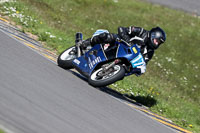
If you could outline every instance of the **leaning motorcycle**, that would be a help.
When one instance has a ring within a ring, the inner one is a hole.
[[[129,45],[131,44],[119,39],[115,42],[116,43],[111,45],[109,44],[98,44],[93,47],[87,47],[86,50],[82,50],[77,44],[79,44],[77,42],[82,41],[82,34],[77,32],[76,36],[76,43],[73,47],[68,48],[60,54],[57,60],[57,65],[65,69],[71,69],[73,68],[77,70],[77,71],[88,79],[88,83],[95,87],[101,87],[109,85],[119,80],[122,80],[124,77],[135,73],[134,69],[135,69],[139,66],[145,65],[145,62],[142,55],[141,55],[139,46],[136,44]],[[97,30],[94,35],[96,34],[100,34],[102,32],[106,32]]]

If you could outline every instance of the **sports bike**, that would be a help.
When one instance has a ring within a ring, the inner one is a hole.
[[[77,32],[76,37],[76,44],[73,46],[63,51],[59,56],[57,60],[57,64],[62,68],[66,69],[70,69],[74,68],[75,69],[82,75],[88,79],[88,83],[93,86],[97,87],[101,87],[109,85],[123,79],[126,76],[133,74],[137,71],[133,71],[139,66],[145,65],[145,62],[142,55],[141,55],[139,46],[136,44],[130,44],[126,42],[121,39],[116,40],[116,41],[113,45],[107,44],[97,44],[93,47],[89,46],[84,51],[78,44],[77,46],[77,42],[82,41],[82,34]]]

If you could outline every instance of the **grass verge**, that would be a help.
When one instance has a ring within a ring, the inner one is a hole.
[[[200,117],[196,117],[200,115],[200,85],[199,81],[200,73],[200,51],[199,43],[200,41],[200,17],[188,14],[156,5],[149,4],[138,0],[75,0],[71,1],[55,0],[18,0],[20,1],[0,4],[0,11],[2,15],[9,16],[18,25],[22,25],[22,32],[30,32],[38,36],[38,40],[45,42],[52,50],[56,50],[59,53],[68,47],[74,44],[74,36],[76,32],[83,32],[85,39],[89,37],[94,33],[96,29],[107,29],[111,32],[117,33],[117,26],[128,26],[133,25],[143,27],[148,30],[152,27],[159,26],[165,30],[167,34],[167,40],[165,44],[157,50],[155,55],[148,65],[146,73],[140,77],[137,77],[133,75],[110,86],[112,88],[149,107],[149,109],[170,119],[177,124],[189,130],[196,132],[200,131]]]
[[[0,129],[0,133],[6,133],[4,131]]]

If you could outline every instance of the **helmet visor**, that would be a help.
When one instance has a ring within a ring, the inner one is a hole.
[[[161,33],[159,32],[152,32],[151,37],[151,39],[153,43],[155,46],[159,46],[160,44],[164,42],[164,41],[161,37]]]

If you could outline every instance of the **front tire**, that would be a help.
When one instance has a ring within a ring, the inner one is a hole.
[[[58,66],[65,69],[72,69],[73,67],[73,63],[72,65],[73,58],[74,60],[77,56],[76,52],[76,48],[77,47],[73,46],[69,48],[64,51],[58,56],[57,61]]]
[[[103,68],[100,68],[94,71],[90,76],[88,80],[88,83],[95,87],[101,87],[109,85],[119,80],[123,79],[124,75],[125,75],[125,71],[124,67],[123,67],[120,65],[116,65],[112,68],[114,68],[114,71],[100,78],[98,77],[98,73],[102,72]]]

